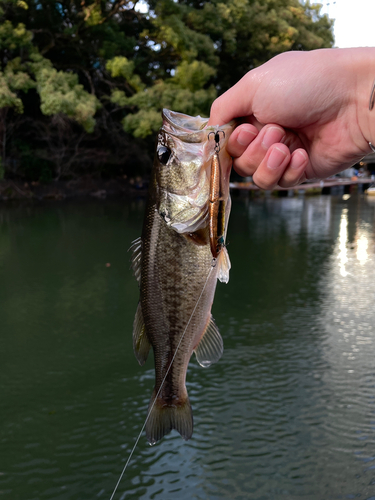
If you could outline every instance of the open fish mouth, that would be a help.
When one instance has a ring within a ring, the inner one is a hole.
[[[204,130],[208,123],[208,119],[200,116],[192,117],[182,113],[172,111],[164,108],[162,114],[163,122],[162,129],[167,133],[177,137],[186,142],[192,143],[205,142],[207,134]]]

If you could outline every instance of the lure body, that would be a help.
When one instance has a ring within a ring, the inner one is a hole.
[[[214,258],[217,258],[224,244],[225,222],[225,196],[221,184],[221,171],[219,154],[216,150],[212,158],[211,175],[210,187],[209,208],[209,228],[211,252]]]

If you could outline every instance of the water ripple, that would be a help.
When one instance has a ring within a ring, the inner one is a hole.
[[[221,361],[205,371],[192,359],[186,380],[194,415],[194,439],[186,443],[174,432],[151,448],[143,435],[118,491],[115,499],[166,500],[243,500],[335,500],[353,498],[373,499],[375,495],[375,373],[374,365],[375,315],[373,304],[375,293],[375,207],[357,196],[345,202],[334,197],[242,200],[235,201],[230,227],[231,281],[226,287],[219,284],[213,312],[226,346]],[[0,217],[0,236],[7,239],[9,250],[0,254],[0,279],[4,285],[0,292],[0,310],[3,326],[0,347],[2,358],[2,425],[0,429],[0,500],[81,500],[85,498],[109,498],[145,419],[154,377],[151,361],[139,368],[131,349],[131,329],[138,291],[123,257],[130,241],[138,235],[141,214],[136,206],[95,205],[41,209],[34,214]],[[110,270],[100,263],[113,262]]]

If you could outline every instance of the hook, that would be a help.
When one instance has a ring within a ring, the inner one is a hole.
[[[209,141],[212,133],[214,135],[215,147],[215,152],[218,153],[220,152],[220,131],[223,135],[223,138],[225,138],[225,133],[224,131],[219,129],[220,130],[214,131],[212,131],[207,135]]]

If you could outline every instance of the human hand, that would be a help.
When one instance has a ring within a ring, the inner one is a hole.
[[[291,187],[310,178],[325,178],[347,168],[357,162],[370,151],[369,142],[372,136],[375,140],[375,109],[372,117],[368,108],[368,102],[375,73],[375,48],[358,49],[326,49],[307,52],[287,52],[275,57],[263,65],[249,72],[234,86],[213,102],[209,125],[221,125],[235,118],[242,118],[244,122],[235,129],[228,142],[227,149],[234,160],[233,165],[237,172],[245,176],[253,175],[254,182],[261,188],[269,189],[278,184],[283,187]]]

